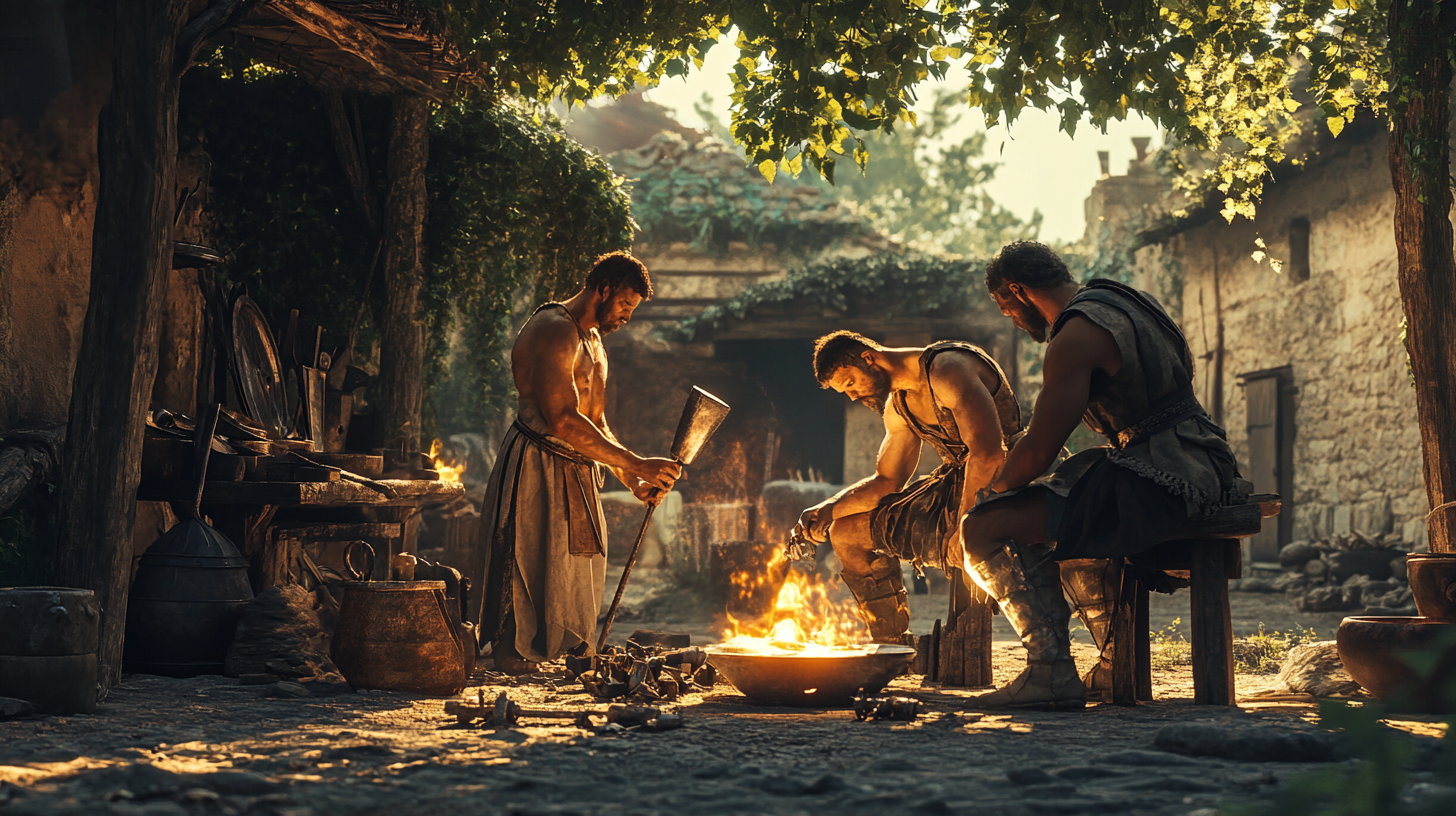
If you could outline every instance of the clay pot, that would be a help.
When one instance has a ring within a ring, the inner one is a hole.
[[[1423,617],[1447,621],[1456,620],[1456,553],[1414,553],[1407,556],[1408,575],[1417,610]]]
[[[1336,638],[1338,651],[1345,668],[1354,680],[1373,695],[1388,704],[1391,710],[1422,713],[1456,713],[1456,622],[1434,620],[1421,617],[1368,617],[1345,617],[1338,629]],[[1425,681],[1419,680],[1411,665],[1423,662],[1418,655],[1442,648],[1437,668]]]

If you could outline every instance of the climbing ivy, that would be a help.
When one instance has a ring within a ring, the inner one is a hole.
[[[769,244],[805,258],[844,239],[869,236],[873,232],[865,218],[838,203],[833,195],[816,186],[787,176],[770,185],[756,172],[746,170],[740,153],[717,138],[708,137],[693,143],[673,133],[662,133],[643,148],[613,155],[613,165],[633,178],[632,211],[646,238],[654,243],[687,242],[700,251],[715,254],[724,251],[732,241],[757,247]]]
[[[471,97],[440,108],[432,114],[422,311],[427,324],[426,431],[453,431],[480,429],[485,411],[502,409],[511,391],[503,356],[513,309],[570,293],[597,254],[631,245],[629,188],[600,157],[568,138],[556,118],[532,102]],[[244,283],[276,324],[296,307],[305,323],[324,327],[326,346],[343,343],[362,295],[366,306],[357,349],[368,356],[382,303],[383,277],[377,269],[368,292],[364,288],[377,239],[356,207],[337,155],[318,91],[291,74],[237,67],[227,55],[188,73],[183,83],[179,129],[184,150],[204,146],[211,160],[209,231],[228,258],[221,271],[227,281]],[[365,158],[377,196],[382,200],[388,98],[363,96],[357,100],[365,139]],[[458,334],[460,354],[450,357],[452,335]]]
[[[992,305],[982,283],[986,261],[905,253],[814,263],[790,272],[784,279],[750,286],[736,298],[709,307],[696,317],[682,321],[666,330],[669,338],[690,341],[744,319],[755,309],[792,303],[796,309],[830,309],[840,312],[882,310],[886,317],[928,315],[989,309]]]
[[[431,200],[425,235],[430,258],[423,301],[430,316],[433,367],[427,379],[435,385],[429,397],[438,426],[445,431],[479,428],[481,412],[504,410],[513,394],[506,357],[514,303],[520,297],[533,305],[574,293],[596,255],[631,246],[632,224],[630,188],[599,155],[567,137],[560,122],[545,109],[530,102],[502,100],[493,105],[470,99],[440,109],[432,119],[427,187]],[[447,356],[449,335],[458,326],[463,336],[455,359]]]

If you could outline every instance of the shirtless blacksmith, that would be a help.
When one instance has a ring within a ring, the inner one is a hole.
[[[639,304],[653,294],[648,270],[634,257],[618,251],[597,259],[581,290],[563,303],[548,303],[538,308],[522,329],[511,352],[512,371],[518,396],[517,417],[500,445],[483,503],[479,549],[484,551],[479,635],[491,642],[497,669],[514,675],[529,672],[539,663],[591,645],[604,588],[606,543],[599,493],[603,464],[640,500],[655,505],[680,476],[681,466],[670,458],[643,458],[621,446],[604,419],[607,360],[600,336],[625,326]]]
[[[828,538],[842,565],[841,578],[854,594],[875,642],[902,643],[909,630],[909,614],[900,559],[910,560],[919,568],[962,564],[958,522],[1002,465],[1009,443],[1020,427],[1019,407],[1004,372],[983,350],[969,343],[946,341],[923,347],[888,348],[853,332],[839,331],[817,340],[813,364],[818,382],[882,414],[886,432],[877,457],[876,473],[803,512],[794,533],[819,543]],[[919,461],[923,441],[933,446],[944,462],[932,474],[910,483]]]

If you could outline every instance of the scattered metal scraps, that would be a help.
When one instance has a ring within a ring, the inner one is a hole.
[[[627,698],[646,703],[675,699],[695,688],[709,688],[717,683],[717,670],[707,662],[707,654],[701,648],[686,648],[673,650],[641,645],[630,639],[623,648],[608,645],[601,654],[581,657],[568,656],[565,662],[568,673],[574,676],[591,695],[599,699],[613,700]]]
[[[918,718],[920,702],[912,698],[893,696],[877,697],[866,695],[862,692],[854,697],[853,708],[857,720],[862,721],[892,720],[905,721],[912,721]]]
[[[608,725],[616,725],[615,731],[642,727],[650,731],[663,731],[681,728],[683,723],[682,716],[675,712],[664,712],[660,708],[638,705],[612,705],[604,711],[578,710],[527,709],[511,700],[507,692],[501,692],[492,704],[486,702],[484,689],[479,689],[475,703],[462,700],[446,701],[445,713],[455,716],[458,724],[468,724],[479,719],[483,725],[498,727],[513,727],[521,725],[521,719],[571,720],[577,727],[588,729],[598,728],[594,717],[600,718]]]

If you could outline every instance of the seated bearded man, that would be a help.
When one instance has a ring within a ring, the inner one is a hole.
[[[1078,709],[1086,703],[1085,681],[1097,689],[1110,677],[1103,662],[1084,682],[1071,659],[1064,579],[1099,648],[1107,645],[1116,589],[1108,578],[1108,559],[1144,553],[1217,510],[1231,495],[1247,490],[1221,428],[1212,422],[1193,393],[1193,356],[1183,333],[1152,296],[1115,281],[1093,280],[1080,287],[1054,252],[1038,242],[1018,242],[1005,246],[986,268],[986,283],[1001,312],[1039,342],[1047,342],[1041,389],[1028,430],[1008,456],[1004,468],[962,523],[968,576],[997,601],[1027,649],[1027,667],[1010,685],[977,699],[979,707],[1023,705]],[[1109,443],[1075,454],[1046,474],[1080,419]]]
[[[816,341],[813,366],[819,383],[871,408],[884,417],[885,435],[877,457],[875,473],[803,512],[792,534],[817,542],[829,540],[842,565],[841,578],[854,594],[875,642],[906,643],[910,619],[900,560],[910,560],[917,568],[959,566],[962,561],[958,524],[979,490],[987,485],[1004,461],[1006,447],[1021,426],[1018,403],[1003,371],[985,351],[967,342],[944,341],[921,347],[889,348],[854,332],[838,331]],[[924,442],[930,444],[944,462],[932,473],[912,482]]]

